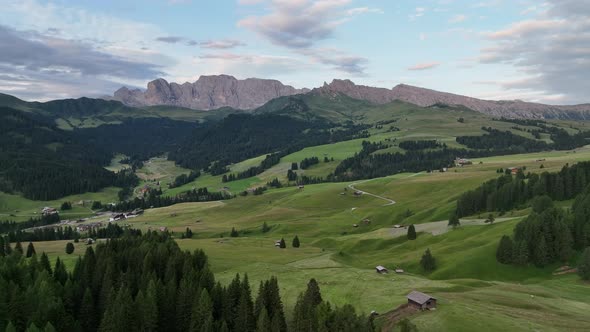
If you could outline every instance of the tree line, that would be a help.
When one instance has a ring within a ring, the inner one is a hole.
[[[189,171],[191,172],[187,175],[188,174],[182,174],[176,177],[173,182],[169,184],[169,188],[175,188],[191,182],[198,178],[201,174],[200,171]]]
[[[147,196],[142,198],[136,197],[132,200],[120,202],[113,207],[113,211],[130,211],[136,209],[156,208],[174,205],[180,203],[213,201],[224,200],[234,198],[230,194],[223,192],[210,192],[206,187],[190,190],[174,196],[162,196],[156,191],[148,191]]]
[[[428,149],[445,148],[447,147],[446,143],[440,143],[435,140],[410,140],[406,141],[403,141],[399,143],[399,147],[405,150],[421,150]]]
[[[33,253],[29,259],[16,250],[0,259],[0,304],[0,330],[13,330],[40,329],[62,331],[272,331],[374,331],[370,318],[357,314],[352,306],[335,307],[323,300],[317,282],[311,279],[306,290],[297,302],[292,320],[287,320],[278,282],[274,277],[260,283],[255,295],[247,276],[237,275],[226,287],[216,281],[203,251],[183,252],[167,234],[149,232],[143,236],[126,236],[97,244],[94,248],[88,247],[84,255],[79,258],[70,274],[59,259],[52,267],[44,253],[39,257]]]
[[[521,170],[516,176],[504,175],[498,178],[487,181],[479,187],[462,194],[457,201],[456,213],[459,218],[485,211],[508,211],[524,204],[532,198],[537,196],[548,195],[552,200],[560,201],[574,198],[585,189],[590,180],[590,162],[580,162],[571,166],[566,165],[558,172],[544,172],[539,175],[531,172],[525,176]]]

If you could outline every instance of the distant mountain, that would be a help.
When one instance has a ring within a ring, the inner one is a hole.
[[[507,101],[495,101],[485,100],[427,89],[403,84],[398,85],[391,89],[371,87],[356,84],[349,80],[334,80],[329,84],[325,83],[322,87],[313,89],[310,93],[328,96],[335,96],[343,94],[356,99],[364,100],[379,104],[383,104],[398,100],[424,107],[428,107],[442,104],[446,105],[463,106],[478,112],[497,117],[522,118],[533,118],[585,120],[590,119],[590,104],[586,104],[566,106],[548,105],[515,100]]]
[[[170,83],[163,79],[157,79],[148,83],[146,91],[135,89],[131,90],[126,87],[121,88],[115,92],[112,99],[120,101],[129,106],[145,106],[164,105],[177,106],[201,110],[210,110],[225,107],[230,107],[236,109],[252,109],[258,107],[275,98],[308,92],[308,89],[296,89],[292,86],[284,85],[276,80],[250,78],[243,80],[239,80],[232,76],[226,75],[216,75],[214,76],[202,76],[195,82],[182,84]]]

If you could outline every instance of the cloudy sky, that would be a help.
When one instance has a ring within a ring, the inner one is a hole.
[[[272,78],[297,87],[315,87],[335,78],[348,78],[359,84],[392,88],[395,84],[403,83],[487,99],[519,99],[557,104],[590,103],[590,0],[423,0],[141,0],[3,0],[0,15],[0,91],[28,100],[46,100],[60,98],[108,95],[121,86],[144,87],[148,81],[160,77],[177,82],[195,81],[200,75],[229,74],[241,79],[249,77]]]

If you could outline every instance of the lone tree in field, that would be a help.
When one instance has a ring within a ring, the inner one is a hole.
[[[448,226],[453,226],[451,227],[455,228],[459,226],[460,226],[460,221],[458,216],[456,212],[453,212],[450,217],[449,219]]]
[[[489,223],[492,224],[495,220],[494,216],[492,216],[494,215],[490,213],[485,221],[485,223]]]
[[[264,233],[268,233],[266,232],[270,231],[270,228],[266,222],[264,222],[262,226],[262,232]]]
[[[280,248],[286,248],[286,244],[284,238],[281,238],[280,243]]]
[[[300,242],[298,236],[296,235],[293,240],[292,242],[292,246],[295,248],[299,248],[300,246]]]
[[[238,231],[234,228],[236,227],[232,227],[232,229],[230,233],[230,237],[238,237],[239,235]]]
[[[26,253],[26,257],[29,258],[36,254],[36,252],[34,246],[32,242],[29,242]]]
[[[415,226],[413,224],[408,227],[407,236],[407,238],[410,240],[415,240],[417,238],[416,229],[415,231]]]
[[[579,264],[578,267],[578,273],[583,280],[590,280],[590,247],[589,247],[584,250],[584,251]]]
[[[66,201],[61,204],[61,210],[70,210],[72,209],[72,205],[71,202]]]
[[[75,248],[73,243],[72,242],[68,242],[66,246],[66,249],[65,250],[67,254],[72,254],[74,252]]]
[[[434,257],[433,257],[429,248],[428,248],[421,258],[420,264],[425,271],[428,272],[434,271],[436,268],[436,261]]]

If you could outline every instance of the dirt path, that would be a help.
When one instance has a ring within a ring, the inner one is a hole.
[[[420,224],[414,224],[416,232],[426,232],[436,236],[436,235],[440,235],[445,233],[452,229],[452,228],[448,226],[448,220],[442,220],[444,221],[439,221]],[[465,226],[469,226],[486,225],[485,220],[487,219],[460,219],[461,227]],[[391,228],[391,234],[393,237],[406,236],[407,234],[407,228]],[[517,219],[522,217],[511,217],[509,218],[499,218],[495,219],[494,223],[497,223]]]
[[[370,180],[366,180],[349,184],[348,187],[353,190],[361,193],[367,195],[381,199],[387,201],[388,203],[382,206],[387,206],[392,205],[396,203],[395,201],[385,197],[374,194],[358,189],[353,186],[364,183],[372,180],[371,178]]]

